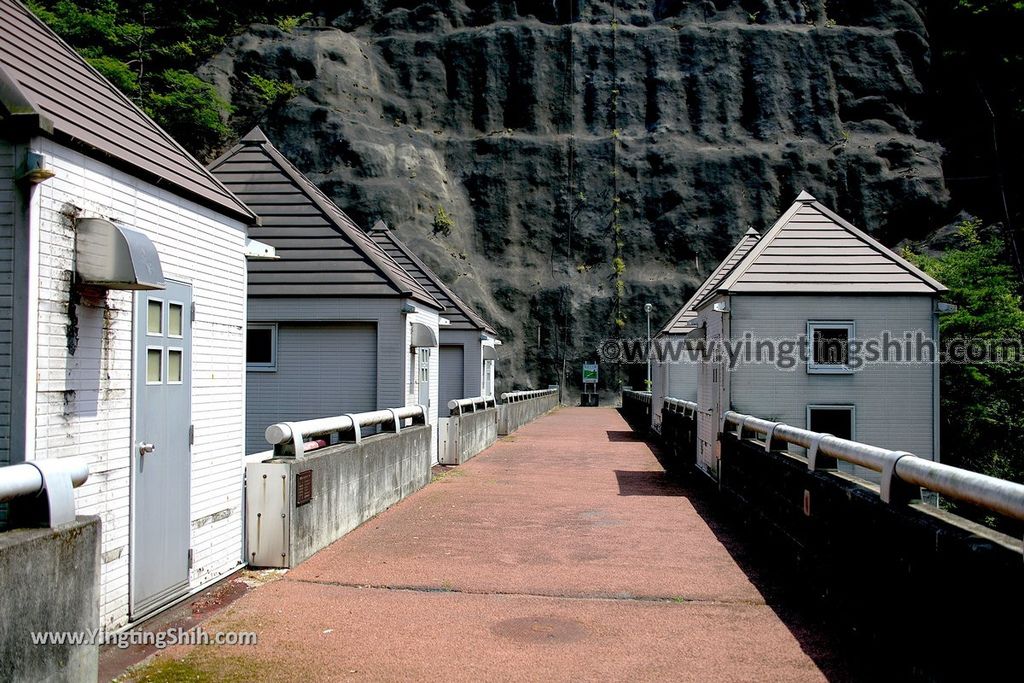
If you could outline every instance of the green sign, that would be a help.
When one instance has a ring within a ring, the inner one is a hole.
[[[584,384],[591,383],[596,384],[598,381],[598,367],[597,363],[584,363],[583,366],[582,375]]]

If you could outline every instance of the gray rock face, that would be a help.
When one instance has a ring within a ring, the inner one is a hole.
[[[646,335],[643,302],[654,303],[654,325],[668,318],[749,226],[764,230],[804,188],[887,243],[921,235],[948,200],[941,172],[942,149],[916,132],[925,114],[918,109],[930,57],[926,31],[913,1],[836,2],[769,0],[697,2],[670,0],[598,2],[535,0],[370,0],[339,16],[325,17],[291,32],[255,25],[201,70],[236,107],[239,126],[258,120],[281,149],[363,226],[383,218],[503,334],[502,389],[558,382],[565,358],[568,384],[579,384],[578,364],[615,331],[613,208],[618,206],[626,284],[622,312],[626,337]],[[252,73],[296,84],[300,95],[267,111],[254,105],[246,83]],[[437,207],[444,207],[456,223],[447,236],[433,228]]]

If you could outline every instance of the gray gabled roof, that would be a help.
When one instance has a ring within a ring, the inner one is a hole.
[[[396,236],[392,230],[382,221],[378,221],[368,233],[381,248],[409,273],[438,301],[444,305],[444,317],[450,320],[450,324],[443,329],[455,330],[479,330],[495,336],[495,330],[452,290]]]
[[[807,192],[801,192],[796,201],[735,267],[731,269],[714,292],[744,293],[905,294],[935,294],[947,291],[944,286],[821,204]]]
[[[444,307],[434,298],[271,144],[258,126],[240,140],[239,144],[211,164],[211,171],[261,218],[261,225],[248,231],[252,238],[275,247],[278,260],[249,261],[249,296],[325,296],[348,297],[406,296],[439,310]]]
[[[700,286],[686,303],[661,330],[659,335],[670,334],[677,334],[684,335],[695,329],[691,322],[697,315],[696,305],[706,296],[717,288],[721,282],[754,246],[759,238],[759,233],[752,228],[746,232],[728,255]]]
[[[42,133],[72,144],[86,153],[112,165],[125,166],[132,174],[247,223],[255,221],[255,216],[192,156],[23,5],[15,0],[0,0],[0,104],[0,122],[5,126],[19,126],[22,133]]]

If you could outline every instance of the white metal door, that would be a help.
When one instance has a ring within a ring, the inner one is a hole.
[[[139,292],[135,298],[135,430],[132,448],[130,570],[130,613],[134,620],[187,592],[189,582],[191,421],[190,417],[191,361],[191,285],[168,282],[165,290]]]

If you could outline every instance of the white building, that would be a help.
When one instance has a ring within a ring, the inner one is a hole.
[[[368,233],[388,254],[408,272],[443,306],[439,343],[440,374],[439,385],[439,411],[442,416],[448,416],[447,404],[450,400],[482,396],[493,397],[495,365],[497,358],[496,346],[501,344],[494,329],[449,287],[421,260],[397,236],[383,221],[378,221]]]
[[[421,404],[427,406],[430,424],[438,425],[438,324],[442,305],[277,150],[258,127],[209,167],[213,173],[261,218],[261,226],[250,230],[253,237],[275,249],[276,259],[249,261],[247,365],[246,449],[249,454],[268,450],[263,431],[273,423],[347,414],[376,409]]]
[[[78,512],[102,517],[102,626],[112,628],[143,616],[237,568],[241,561],[246,228],[256,217],[193,158],[27,10],[14,0],[0,1],[0,203],[0,463],[81,455],[90,463],[90,478],[75,494]]]
[[[698,381],[698,466],[717,475],[722,417],[727,409],[937,460],[939,456],[939,368],[929,347],[911,343],[916,361],[906,363],[908,347],[897,342],[920,335],[938,345],[937,300],[947,289],[804,192],[776,223],[692,307],[695,312],[687,338],[705,346]],[[716,342],[729,341],[733,346],[746,339],[753,340],[751,361],[729,362],[730,353]],[[773,355],[753,349],[761,341]],[[858,475],[875,476],[857,467]]]
[[[685,342],[686,336],[695,330],[694,320],[697,315],[695,305],[716,288],[723,279],[757,242],[759,235],[752,227],[742,237],[730,253],[697,289],[687,302],[660,330],[652,347],[655,351],[652,361],[652,428],[660,434],[661,418],[664,398],[669,397],[696,402],[700,351],[694,344]]]

